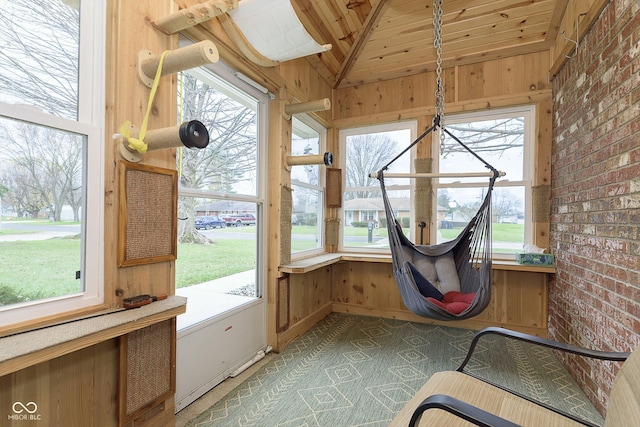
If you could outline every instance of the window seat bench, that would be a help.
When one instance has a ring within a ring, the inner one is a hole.
[[[325,253],[305,258],[295,260],[278,268],[280,272],[292,274],[303,274],[335,263],[347,261],[353,261],[379,263],[392,263],[391,254],[364,253],[344,252],[338,252],[336,253]],[[532,272],[549,273],[555,273],[556,269],[552,266],[525,265],[519,264],[514,261],[500,260],[493,260],[493,270],[502,270]]]
[[[0,377],[37,364],[129,333],[166,320],[174,318],[186,311],[186,298],[175,296],[171,296],[166,299],[157,301],[135,309],[108,311],[50,326],[15,334],[0,338],[0,346],[3,350],[0,354]]]

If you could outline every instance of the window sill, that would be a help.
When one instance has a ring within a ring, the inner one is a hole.
[[[391,255],[387,254],[342,253],[324,253],[324,254],[297,260],[285,265],[279,267],[280,272],[292,274],[302,274],[319,269],[332,264],[344,261],[354,261],[384,263],[392,263]],[[493,270],[523,271],[525,272],[556,273],[556,266],[547,266],[525,265],[519,264],[514,261],[498,260],[493,260]]]
[[[175,317],[186,311],[186,298],[175,296],[171,296],[165,300],[161,300],[136,309],[126,310],[120,310],[107,314],[70,322],[0,338],[0,346],[3,350],[0,354],[0,377],[22,369],[120,336]]]

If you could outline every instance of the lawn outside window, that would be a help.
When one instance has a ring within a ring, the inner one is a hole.
[[[262,297],[262,283],[264,259],[263,231],[265,226],[264,197],[266,190],[265,170],[266,166],[266,138],[267,96],[239,78],[233,70],[223,62],[184,71],[178,75],[178,121],[199,120],[206,126],[209,133],[209,144],[201,150],[179,148],[175,165],[179,175],[178,200],[178,258],[176,262],[176,289],[200,285],[208,285],[223,278],[227,282],[242,280],[237,286],[243,296],[258,299]],[[214,217],[219,220],[215,226],[206,227],[199,225],[201,220]],[[182,44],[190,44],[186,39]]]
[[[459,114],[448,114],[443,126],[471,150],[497,169],[506,173],[505,177],[497,180],[492,197],[492,257],[497,260],[514,260],[514,254],[533,241],[532,212],[532,174],[533,146],[535,142],[535,106],[526,105],[496,110]],[[340,139],[344,173],[343,192],[341,251],[385,252],[389,249],[385,214],[378,181],[368,175],[380,169],[415,140],[415,122],[396,123],[340,130]],[[436,244],[454,239],[477,212],[488,188],[489,178],[432,178],[433,197],[430,229],[431,235],[422,236],[414,221],[414,178],[390,178],[385,178],[385,184],[392,208],[406,235],[415,243],[426,242]],[[437,129],[424,137],[420,144],[431,144],[434,173],[462,173],[489,172],[485,165],[446,133],[442,140]],[[398,158],[386,169],[386,173],[413,173],[414,148]]]

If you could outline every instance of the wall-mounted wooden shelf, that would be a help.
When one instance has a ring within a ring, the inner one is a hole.
[[[392,263],[391,255],[387,254],[357,253],[346,253],[325,253],[311,257],[295,260],[287,264],[279,266],[279,271],[284,273],[297,274],[301,274],[313,271],[329,265],[344,261],[355,261],[381,263]],[[552,266],[547,266],[525,265],[519,264],[514,261],[498,260],[493,260],[493,270],[521,271],[525,272],[556,273],[556,268]]]

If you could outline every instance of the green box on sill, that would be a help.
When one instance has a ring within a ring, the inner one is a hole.
[[[555,264],[555,259],[553,254],[545,253],[516,253],[516,261],[518,264],[527,265],[554,266]]]

